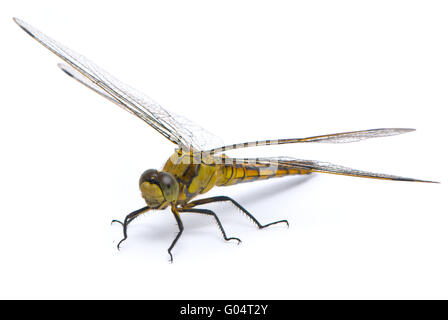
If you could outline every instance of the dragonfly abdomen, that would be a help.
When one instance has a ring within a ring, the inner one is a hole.
[[[245,182],[249,182],[293,175],[306,174],[312,173],[311,171],[306,169],[293,168],[279,165],[269,165],[254,163],[233,163],[229,164],[222,164],[218,174],[218,177],[216,181],[216,186],[227,186]]]

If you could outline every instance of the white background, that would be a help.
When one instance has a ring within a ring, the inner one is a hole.
[[[203,1],[53,1],[3,1],[0,6],[1,69],[0,248],[0,298],[147,298],[158,299],[233,298],[273,299],[322,298],[448,298],[448,229],[446,151],[448,63],[448,7],[445,1]],[[129,238],[119,253],[114,246],[121,238],[120,226],[110,226],[109,222],[145,205],[138,191],[138,176],[148,168],[160,168],[175,147],[139,120],[67,77],[55,66],[59,60],[12,23],[15,15],[91,59],[121,79],[142,90],[170,110],[182,114],[223,137],[227,143],[274,138],[301,137],[354,130],[387,127],[410,127],[418,130],[405,135],[342,145],[299,145],[247,150],[246,155],[283,155],[322,160],[368,170],[441,181],[440,185],[384,181],[319,174],[311,177],[294,177],[212,190],[209,195],[231,195],[263,222],[286,218],[292,226],[288,229],[280,226],[260,231],[229,204],[211,206],[220,216],[229,235],[242,238],[241,246],[223,241],[215,223],[207,216],[184,215],[185,232],[173,251],[174,263],[169,265],[166,251],[178,229],[170,212],[150,212],[129,227]]]

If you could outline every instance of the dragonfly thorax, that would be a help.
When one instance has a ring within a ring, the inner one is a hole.
[[[139,185],[142,195],[149,207],[154,209],[165,208],[168,204],[176,201],[178,197],[179,193],[179,185],[177,181],[172,174],[162,171],[158,171],[154,169],[149,169],[142,174],[140,178]]]

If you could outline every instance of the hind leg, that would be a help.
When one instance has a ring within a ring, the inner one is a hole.
[[[246,215],[257,225],[259,229],[262,229],[276,224],[283,223],[285,223],[289,228],[289,224],[287,220],[280,220],[265,224],[265,225],[261,224],[256,218],[237,202],[233,199],[229,197],[225,196],[215,196],[217,197],[213,197],[202,199],[196,200],[189,203],[184,206],[184,210],[192,208],[201,205],[214,202],[220,202],[229,201],[234,205],[237,207]]]

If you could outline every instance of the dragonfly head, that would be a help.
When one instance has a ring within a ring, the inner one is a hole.
[[[142,195],[149,207],[156,209],[160,207],[164,204],[173,202],[177,200],[179,192],[179,185],[177,181],[173,175],[167,172],[159,171],[153,169],[149,169],[142,174],[140,178],[139,185]]]

